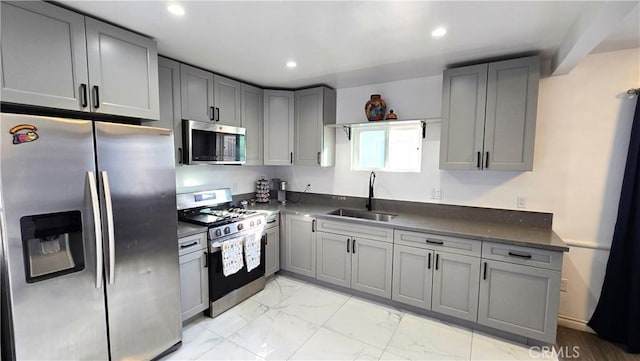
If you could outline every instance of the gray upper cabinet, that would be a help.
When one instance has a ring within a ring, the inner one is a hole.
[[[290,91],[270,90],[264,90],[264,165],[293,165],[294,149],[294,92]]]
[[[242,117],[242,127],[246,128],[246,165],[260,165],[264,164],[263,154],[264,150],[263,143],[264,139],[263,126],[263,90],[243,83],[241,86],[242,97],[241,101],[242,109],[241,115]]]
[[[480,284],[478,323],[484,325],[552,344],[556,343],[556,335],[560,288],[560,271],[539,268],[491,260],[483,260],[483,275]]]
[[[433,281],[432,304],[432,310],[441,313],[474,322],[477,320],[479,286],[480,264],[480,259],[475,257],[444,252],[435,252],[434,274]]]
[[[316,277],[316,232],[314,232],[315,223],[315,219],[308,217],[296,215],[287,215],[285,218],[285,227],[286,231],[285,238],[285,270],[314,278]]]
[[[336,94],[335,90],[323,87],[295,91],[295,136],[294,165],[322,166],[333,166],[335,161],[335,129],[331,128],[325,128],[325,125],[336,124]]]
[[[2,101],[7,102],[42,106],[73,110],[89,110],[88,104],[84,105],[85,101],[83,91],[88,85],[84,16],[44,2],[4,2],[0,4],[1,10],[1,30],[2,36],[1,49],[2,73],[0,77]]]
[[[80,111],[92,111],[98,113],[158,120],[159,115],[157,48],[156,41],[44,2],[24,2],[14,3],[2,2],[2,75],[1,79],[2,101]]]
[[[158,58],[160,113],[159,121],[153,125],[174,130],[174,147],[176,164],[180,164],[182,161],[181,111],[180,88],[180,63],[163,57]]]
[[[213,92],[214,96],[214,105],[215,109],[214,120],[220,124],[240,127],[242,122],[241,111],[241,83],[237,81],[223,77],[215,74],[213,82],[214,88]]]
[[[181,88],[181,109],[182,119],[201,121],[214,121],[216,113],[214,106],[214,77],[213,73],[206,71],[184,64],[180,64]]]
[[[538,90],[540,71],[540,61],[538,56],[522,58],[445,70],[443,77],[442,118],[440,160],[440,169],[463,170],[501,170],[530,171],[533,167],[533,159]]]
[[[159,119],[157,45],[154,40],[141,36],[111,25],[86,17],[87,54],[89,67],[89,78],[91,82],[91,105],[94,112],[150,119]]]

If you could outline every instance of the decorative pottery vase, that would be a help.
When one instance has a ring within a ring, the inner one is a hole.
[[[391,109],[389,113],[386,117],[387,120],[397,120],[397,114],[395,114],[393,109]]]
[[[372,94],[370,100],[366,102],[365,107],[365,114],[369,121],[373,121],[384,120],[386,112],[386,104],[382,98],[380,94]]]

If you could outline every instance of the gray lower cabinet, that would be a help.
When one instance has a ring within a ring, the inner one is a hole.
[[[200,313],[209,307],[208,270],[206,247],[206,233],[185,237],[179,239],[180,255],[179,260],[180,268],[182,319],[184,321]]]
[[[182,163],[181,105],[180,82],[180,64],[173,60],[161,57],[158,60],[160,111],[159,121],[154,124],[155,126],[173,129],[174,143],[174,148],[176,164]]]
[[[280,268],[280,234],[279,223],[275,221],[275,224],[265,230],[266,242],[265,253],[265,276],[267,277],[276,273]]]
[[[47,3],[46,2],[1,2],[2,19],[1,23],[2,41],[1,49],[2,67],[1,81],[2,100],[6,102],[97,113],[157,120],[159,115],[157,45],[154,40]]]
[[[181,89],[181,118],[184,119],[200,121],[212,121],[215,119],[214,98],[214,74],[210,72],[180,63]]]
[[[480,270],[480,258],[445,252],[435,252],[432,300],[432,310],[440,313],[475,322],[478,314],[478,302]]]
[[[314,278],[316,277],[316,232],[314,232],[315,223],[315,219],[307,216],[289,214],[284,217],[285,227],[285,248],[284,252],[285,260],[285,270]]]
[[[392,272],[393,244],[389,243],[362,238],[352,239],[352,271],[351,288],[371,294],[390,299],[392,290]]]
[[[263,90],[259,88],[242,83],[241,87],[242,97],[241,101],[242,107],[241,118],[242,116],[242,125],[246,130],[246,165],[264,165],[264,160],[263,154],[264,152],[264,135],[263,128],[264,124],[263,97]]]
[[[417,307],[429,310],[431,309],[431,299],[433,279],[433,251],[431,250],[395,244],[394,247],[393,276],[392,299],[396,301]]]
[[[290,91],[272,90],[264,90],[264,165],[292,165],[294,157],[294,92]]]
[[[497,243],[485,241],[482,248],[483,268],[480,283],[479,313],[478,323],[545,342],[555,343],[560,294],[560,282],[563,258],[563,252],[515,245]]]
[[[430,234],[414,231],[394,230],[393,290],[392,295],[393,300],[414,306],[475,322],[477,318],[481,253],[482,243],[478,241],[456,237]]]
[[[501,170],[532,171],[533,159],[540,61],[538,56],[529,57],[449,69],[445,70],[443,75],[442,120],[440,159],[440,169],[481,170]]]
[[[317,246],[317,265],[316,278],[320,280],[385,298],[391,298],[393,250],[392,235],[392,230],[387,228],[348,223],[322,219],[318,219]],[[377,237],[378,240],[367,238],[362,236]]]

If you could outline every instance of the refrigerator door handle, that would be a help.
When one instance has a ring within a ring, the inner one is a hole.
[[[93,216],[95,236],[96,267],[96,288],[101,288],[102,282],[103,254],[102,243],[102,235],[101,222],[99,208],[98,195],[95,174],[91,171],[87,171],[87,177],[91,198],[91,203]]]
[[[109,266],[108,273],[108,284],[114,284],[115,268],[115,246],[114,233],[113,210],[112,204],[111,193],[109,182],[108,175],[106,171],[101,171],[101,175],[102,179],[105,202],[107,225],[107,233],[109,249],[108,252],[109,256],[108,257]]]

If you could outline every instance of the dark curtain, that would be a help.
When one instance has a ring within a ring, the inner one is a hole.
[[[597,308],[588,324],[601,338],[626,345],[626,351],[632,353],[640,353],[640,100],[637,100],[633,122],[630,141],[618,210],[617,221],[615,227],[611,249],[607,265],[605,278]]]

